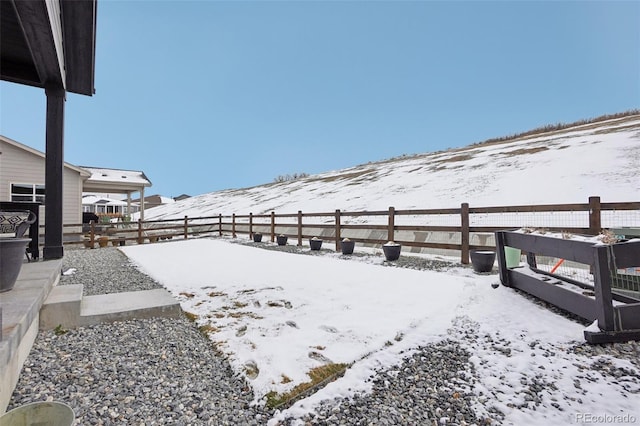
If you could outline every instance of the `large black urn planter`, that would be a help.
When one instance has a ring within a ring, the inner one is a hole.
[[[387,243],[386,243],[382,246],[385,257],[387,261],[394,261],[398,259],[399,259],[401,251],[401,245],[393,242],[389,242]]]
[[[322,244],[323,240],[316,237],[314,237],[309,240],[309,242],[311,250],[317,251],[321,249]]]
[[[253,236],[253,241],[257,243],[262,241],[262,234],[260,233],[254,233]]]
[[[24,256],[27,245],[31,242],[31,238],[0,237],[0,293],[8,291],[12,289],[16,281],[22,266]]]
[[[278,235],[276,238],[277,243],[279,246],[283,246],[287,244],[287,241],[288,237],[284,235]]]
[[[352,241],[346,238],[341,241],[341,250],[343,255],[349,255],[353,254],[354,249],[355,245],[355,241]]]
[[[479,273],[488,273],[492,271],[496,256],[496,251],[471,251],[470,254],[472,265],[474,272]]]

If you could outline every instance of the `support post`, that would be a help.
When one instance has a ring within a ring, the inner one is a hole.
[[[461,206],[461,264],[469,264],[470,238],[470,234],[469,229],[470,225],[469,212],[469,203],[462,203]]]
[[[504,250],[505,244],[505,235],[504,231],[495,231],[496,249],[496,255],[499,269],[499,273],[501,284],[508,287],[512,286],[509,278],[509,274],[506,263],[506,258]]]
[[[132,211],[131,204],[131,191],[126,191],[127,199],[127,214],[129,218],[129,223],[131,219],[131,209]]]
[[[43,253],[44,260],[63,258],[63,178],[64,156],[64,113],[65,91],[61,86],[45,87],[47,103],[46,114],[46,145],[45,168],[45,207],[46,211],[45,220],[45,243]]]
[[[220,213],[218,218],[219,220],[219,236],[222,236],[223,232],[222,227],[222,214]]]
[[[138,219],[138,227],[137,232],[138,230],[137,242],[138,244],[142,244],[144,242],[142,234],[142,219]]]
[[[232,238],[236,238],[236,214],[234,213],[232,213]]]
[[[252,239],[253,237],[253,216],[251,212],[249,214],[249,239]]]
[[[341,222],[340,218],[341,214],[340,209],[336,209],[335,214],[335,233],[336,239],[335,248],[336,252],[341,250]]]
[[[272,244],[275,240],[275,213],[273,210],[271,213],[271,223],[270,228],[271,240]]]
[[[96,221],[92,220],[90,222],[90,248],[92,249],[94,248],[95,240],[95,222]]]
[[[298,244],[297,244],[299,247],[302,246],[302,212],[303,211],[299,210],[297,215],[298,223],[297,227],[298,237]]]
[[[186,214],[184,217],[184,239],[188,239],[188,217]]]
[[[598,235],[602,229],[601,222],[601,201],[599,196],[590,196],[589,199],[589,231],[591,235]]]
[[[396,241],[394,240],[395,218],[395,208],[393,207],[389,207],[388,220],[388,236],[387,241]]]
[[[144,220],[145,218],[145,197],[144,192],[145,194],[144,187],[145,186],[142,186],[140,192],[140,219]]]
[[[596,313],[599,329],[606,331],[615,331],[612,294],[611,291],[611,272],[616,270],[615,263],[610,255],[611,246],[605,246],[594,247],[593,273],[595,298],[596,302]],[[613,261],[609,262],[610,258]]]

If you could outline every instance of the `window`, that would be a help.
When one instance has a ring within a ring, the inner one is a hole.
[[[33,202],[44,203],[45,199],[45,186],[36,184],[11,184],[11,202]]]

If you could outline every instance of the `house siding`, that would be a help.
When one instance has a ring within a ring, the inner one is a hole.
[[[45,184],[45,159],[37,155],[19,148],[0,139],[0,201],[11,201],[11,183]],[[81,224],[82,181],[79,172],[64,166],[63,177],[63,224]],[[45,209],[43,205],[40,209],[40,224],[44,225]]]

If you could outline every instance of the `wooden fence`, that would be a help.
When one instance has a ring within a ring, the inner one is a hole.
[[[96,241],[110,242],[114,245],[134,241],[140,244],[165,239],[228,234],[235,238],[240,234],[246,234],[251,239],[254,233],[269,235],[271,243],[275,241],[275,237],[282,234],[297,240],[297,245],[301,246],[304,239],[319,236],[324,240],[334,241],[336,251],[340,250],[340,240],[345,237],[362,244],[379,245],[391,240],[409,247],[460,251],[461,263],[468,264],[470,250],[488,250],[496,248],[492,241],[495,231],[531,226],[536,221],[535,227],[555,232],[569,232],[574,234],[597,235],[603,228],[603,215],[627,215],[625,221],[636,227],[640,226],[640,202],[601,203],[600,197],[589,197],[588,203],[483,207],[470,207],[468,203],[462,203],[459,208],[397,210],[393,207],[379,211],[340,211],[317,213],[305,213],[301,212],[285,214],[237,214],[175,219],[99,224],[92,223],[84,232],[65,232],[65,244],[82,244],[94,248]],[[440,242],[426,241],[428,233],[446,233],[453,242]],[[565,215],[564,223],[558,224],[553,215]],[[423,240],[406,238],[410,233],[424,236]],[[621,225],[619,219],[610,219],[617,227]],[[447,223],[443,225],[433,224],[444,218]],[[411,218],[405,224],[401,223],[405,217]],[[81,224],[64,226],[79,228]],[[473,244],[472,237],[479,241]],[[481,222],[494,222],[487,225]]]

